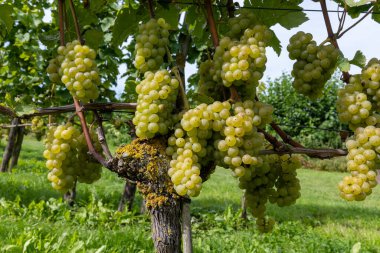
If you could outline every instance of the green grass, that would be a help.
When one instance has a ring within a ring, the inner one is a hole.
[[[302,196],[294,206],[283,208],[272,206],[268,207],[268,214],[276,219],[277,223],[273,232],[268,234],[259,234],[255,228],[254,221],[251,216],[247,222],[239,219],[241,191],[237,188],[237,180],[232,178],[229,171],[218,168],[209,181],[205,183],[201,195],[192,201],[192,218],[193,240],[195,252],[334,252],[349,252],[356,243],[361,243],[361,252],[380,252],[380,188],[376,188],[373,194],[364,201],[356,203],[348,203],[340,199],[338,195],[337,184],[344,174],[335,172],[326,172],[301,169],[299,175],[302,187]],[[120,213],[115,211],[123,188],[123,180],[105,170],[101,180],[92,185],[79,185],[76,207],[69,207],[60,199],[60,195],[49,186],[41,154],[42,144],[27,137],[24,143],[19,164],[12,174],[0,174],[0,252],[65,252],[153,252],[153,246],[150,236],[149,216],[136,214],[141,197],[138,197],[133,212]]]

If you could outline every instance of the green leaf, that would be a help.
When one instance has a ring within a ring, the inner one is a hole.
[[[349,61],[349,63],[355,65],[359,67],[364,68],[366,63],[366,58],[363,53],[359,50],[355,53],[355,54],[352,60]]]
[[[192,99],[198,102],[203,103],[210,104],[214,102],[214,99],[204,94],[196,93],[195,92],[192,96]]]
[[[305,13],[300,10],[302,9],[299,5],[301,1],[295,1],[273,0],[244,0],[244,7],[258,7],[255,13],[261,22],[270,27],[274,25],[279,24],[285,28],[288,29],[294,28],[299,26],[308,20],[308,19]],[[275,10],[280,6],[284,9],[292,9],[290,10]],[[294,11],[294,9],[299,10],[299,11]]]
[[[118,46],[122,44],[128,37],[128,36],[132,34],[137,30],[138,22],[138,18],[136,14],[136,10],[134,10],[130,8],[125,8],[121,10],[120,10],[116,18],[115,23],[113,29],[113,34],[112,43],[114,46]]]
[[[0,25],[5,27],[5,29],[8,33],[13,27],[13,20],[12,16],[13,10],[12,6],[8,5],[0,5]],[[0,33],[4,36],[6,35],[1,33],[4,33],[2,32]],[[2,28],[1,30],[3,30]]]
[[[378,5],[376,5],[373,10],[372,17],[372,19],[378,23],[380,23],[380,14],[378,14],[380,11],[380,6]]]
[[[365,5],[372,2],[376,2],[376,0],[358,0],[360,1],[356,0],[345,0],[345,2],[348,6],[353,7]]]
[[[268,46],[272,47],[274,51],[275,51],[278,56],[280,56],[282,48],[281,44],[276,34],[274,33],[273,32],[273,36],[270,41],[269,40]]]
[[[362,243],[358,242],[354,244],[351,250],[351,253],[359,253],[361,248],[361,244]]]
[[[94,30],[89,30],[84,34],[84,38],[86,42],[87,45],[96,50],[96,48],[97,50],[102,43],[104,34],[102,31],[93,29]]]
[[[340,54],[338,57],[338,59],[337,64],[339,69],[344,72],[348,72],[350,69],[350,63],[348,59],[343,56],[343,54]]]
[[[170,24],[171,28],[176,30],[178,26],[178,24],[180,12],[176,7],[176,5],[170,4],[171,5],[159,3],[159,7],[157,11],[156,9],[156,15],[157,19],[161,17],[164,18],[167,23]]]

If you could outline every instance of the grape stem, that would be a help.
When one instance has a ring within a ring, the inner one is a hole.
[[[148,0],[147,2],[150,16],[150,18],[155,18],[154,7],[153,9],[153,4],[152,0]]]
[[[64,0],[58,0],[58,6],[59,24],[60,45],[63,46],[65,45],[64,26],[64,19],[63,10]]]
[[[234,17],[234,13],[235,9],[233,0],[227,0],[227,2],[226,6],[229,18],[233,18]]]
[[[374,8],[374,6],[372,6],[370,10],[367,10],[369,11],[362,16],[364,17],[362,17],[357,21],[349,27],[347,28],[343,31],[337,33],[337,39],[341,38],[344,34],[353,28],[366,18],[371,12],[372,14],[372,12]]]
[[[100,163],[106,168],[110,168],[110,164],[96,151],[92,142],[88,128],[84,113],[83,112],[83,108],[79,103],[78,99],[73,98],[76,111],[76,113],[78,116],[80,120],[81,125],[89,151],[90,155],[91,155]]]
[[[84,44],[81,36],[80,29],[77,16],[76,14],[75,7],[72,0],[69,0],[69,4],[72,16],[74,22],[75,32],[76,30],[77,39],[80,43],[81,44],[83,45]]]
[[[207,22],[211,35],[214,47],[217,48],[219,44],[219,39],[217,30],[216,25],[213,14],[211,0],[205,0],[204,3],[204,4],[206,11],[206,16]],[[238,95],[236,90],[234,91],[231,85],[230,90],[231,97],[230,99],[234,101],[239,101],[241,100],[239,95]],[[223,87],[223,94],[227,93],[225,91],[224,85]]]
[[[107,159],[112,159],[113,157],[110,151],[106,140],[103,126],[103,122],[102,118],[99,113],[95,110],[93,110],[94,115],[98,124],[97,130],[96,130],[98,137],[99,142],[101,145],[103,151],[106,156]]]
[[[337,42],[337,38],[332,29],[331,23],[329,17],[325,0],[320,0],[320,3],[326,28],[327,30],[328,36],[331,40],[332,46],[333,44],[336,49],[339,49],[339,46]],[[343,81],[347,83],[349,82],[350,74],[347,72],[343,72]]]

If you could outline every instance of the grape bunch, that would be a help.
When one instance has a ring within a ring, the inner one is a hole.
[[[283,155],[278,158],[280,159],[279,164],[280,162],[279,176],[275,184],[276,191],[272,191],[269,197],[270,203],[275,203],[281,207],[290,205],[295,204],[296,200],[301,196],[300,191],[301,188],[299,180],[297,177],[296,169],[301,168],[300,156],[296,155],[291,156],[289,155]]]
[[[267,59],[265,53],[266,42],[270,40],[272,33],[268,30],[266,26],[260,25],[256,25],[251,29],[249,28],[245,30],[243,35],[239,41],[226,37],[222,38],[219,45],[215,51],[214,58],[215,70],[213,80],[222,80],[224,86],[229,87],[232,85],[238,86],[250,84],[248,85],[258,86],[258,81],[262,78]]]
[[[44,129],[43,128],[45,124],[43,118],[39,116],[36,116],[35,118],[34,116],[31,122],[31,128],[32,132],[42,132]]]
[[[150,19],[147,23],[139,25],[139,32],[136,37],[135,54],[135,59],[134,63],[135,67],[143,73],[150,71],[154,71],[159,69],[163,62],[166,52],[166,48],[169,42],[169,30],[170,26],[165,21],[163,18],[157,19]]]
[[[96,99],[99,95],[98,84],[101,82],[95,60],[96,56],[96,51],[85,45],[80,45],[79,41],[75,41],[67,43],[66,46],[60,46],[57,51],[60,56],[64,56],[64,59],[61,64],[59,70],[62,74],[61,80],[73,97],[84,103],[88,102],[92,99]]]
[[[50,171],[48,174],[48,180],[52,182],[52,187],[57,190],[64,193],[71,189],[73,187],[76,180],[83,182],[90,183],[100,178],[101,168],[99,164],[96,164],[90,161],[90,158],[87,153],[87,146],[85,142],[84,137],[71,123],[67,123],[67,124],[49,128],[45,142],[45,150],[42,155],[47,159],[46,166]],[[95,145],[95,146],[98,151],[100,147],[99,144]]]
[[[372,103],[374,110],[378,111],[380,107],[380,60],[374,58],[369,61],[367,65],[362,71],[362,80],[364,84],[365,89],[365,93],[368,95],[369,99]]]
[[[360,75],[354,75],[349,78],[349,83],[342,88],[338,90],[337,110],[339,119],[341,122],[349,124],[350,129],[354,130],[358,127],[363,127],[377,124],[379,119],[379,115],[375,113],[372,107],[372,103],[370,102],[365,89],[362,84],[362,80]]]
[[[253,12],[249,10],[245,9],[240,9],[235,12],[235,17],[229,18],[228,21],[228,26],[229,30],[226,34],[226,36],[231,37],[229,38],[239,39],[243,34],[246,29],[254,27],[257,22],[258,22],[257,18]]]
[[[354,139],[350,139],[346,141],[346,146],[348,150],[347,161],[347,169],[352,175],[344,177],[343,181],[340,182],[338,186],[340,191],[340,196],[344,199],[350,201],[354,200],[359,201],[363,200],[372,193],[372,188],[377,185],[376,177],[377,175],[376,170],[380,168],[378,155],[380,154],[380,129],[373,126],[368,126],[364,128],[360,127],[355,130]]]
[[[78,139],[77,154],[76,174],[78,182],[90,184],[98,180],[101,176],[102,168],[101,164],[94,160],[88,153],[88,147],[85,138],[84,134],[81,134]],[[93,141],[94,147],[97,152],[101,153],[101,146],[99,141]],[[92,140],[97,140],[98,138],[96,133],[90,129],[90,135]]]
[[[51,127],[49,128],[45,142],[45,146],[46,150],[43,152],[43,156],[47,159],[46,166],[50,171],[48,174],[48,180],[52,182],[52,187],[57,190],[65,192],[71,189],[74,185],[75,179],[75,167],[77,162],[76,157],[76,148],[79,144],[78,140],[80,133],[77,129],[70,124],[62,125],[56,127]]]
[[[63,74],[62,70],[61,69],[61,65],[65,58],[63,55],[59,54],[57,56],[49,61],[49,64],[47,68],[46,67],[46,71],[48,74],[50,81],[54,83],[59,83],[61,82],[61,78]]]
[[[197,93],[210,97],[217,101],[221,101],[223,97],[222,98],[223,93],[220,91],[220,87],[218,82],[217,82],[213,79],[213,75],[209,74],[215,72],[215,69],[214,64],[212,60],[206,60],[199,65],[199,69],[198,71],[199,75],[199,79]]]
[[[293,86],[296,91],[312,99],[316,99],[322,95],[323,89],[325,84],[331,77],[335,69],[339,54],[339,50],[332,45],[331,44],[318,46],[310,33],[305,33],[300,31],[290,38],[290,43],[287,47],[290,59],[296,60],[293,66],[292,75],[294,78]]]
[[[251,168],[251,175],[239,178],[239,187],[245,190],[245,199],[248,208],[250,208],[253,216],[257,218],[256,225],[261,232],[268,232],[273,229],[274,221],[272,218],[265,218],[266,205],[268,201],[279,206],[285,206],[293,204],[300,196],[300,186],[299,181],[296,177],[296,169],[301,167],[299,156],[294,156],[285,155],[281,156],[275,155],[271,155],[259,159],[259,163]]]
[[[182,196],[187,195],[191,197],[198,196],[202,187],[202,179],[200,176],[201,168],[213,159],[214,150],[211,144],[213,135],[213,131],[220,131],[223,127],[224,122],[230,115],[230,111],[231,106],[229,102],[222,102],[217,101],[210,105],[201,104],[195,108],[188,111],[184,114],[180,123],[176,128],[173,135],[168,140],[168,147],[166,151],[167,155],[172,157],[168,174],[171,178],[177,193]]]
[[[172,126],[174,121],[172,113],[175,107],[176,98],[178,93],[179,81],[175,78],[171,76],[167,70],[161,70],[154,73],[149,71],[145,73],[144,78],[136,87],[136,91],[138,94],[137,106],[134,118],[133,119],[133,123],[136,127],[136,135],[141,138],[152,138],[157,134],[164,135],[168,133],[168,129]]]
[[[249,168],[253,165],[257,164],[258,160],[256,156],[259,150],[263,148],[264,138],[262,134],[257,132],[257,127],[261,126],[267,123],[265,119],[269,120],[273,109],[269,106],[261,110],[261,116],[259,109],[255,114],[255,103],[248,99],[247,101],[235,103],[233,107],[233,111],[229,117],[225,120],[225,124],[223,128],[220,132],[220,137],[216,140],[214,145],[220,153],[219,158],[224,162],[220,165],[226,165],[233,171],[235,176],[241,177],[250,172]]]

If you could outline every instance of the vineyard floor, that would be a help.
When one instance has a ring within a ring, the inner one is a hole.
[[[250,215],[248,221],[240,220],[240,204],[241,192],[237,186],[237,180],[232,177],[229,171],[218,168],[209,181],[205,183],[201,195],[192,202],[192,218],[193,240],[195,252],[234,252],[238,253],[253,252],[380,252],[380,187],[376,188],[371,196],[363,202],[347,203],[338,197],[337,183],[345,174],[333,172],[325,172],[302,169],[298,171],[302,187],[302,196],[294,206],[282,208],[269,206],[268,215],[273,216],[277,222],[273,232],[268,234],[259,234],[255,227],[255,223]],[[137,198],[133,211],[120,213],[116,211],[118,203],[123,187],[123,181],[108,171],[104,171],[102,178],[93,185],[79,185],[77,192],[77,204],[73,207],[68,207],[62,200],[60,195],[51,188],[48,182],[42,156],[42,144],[26,137],[18,166],[12,174],[4,173],[0,174],[0,252],[152,252],[153,246],[150,236],[150,224],[148,215],[138,214],[141,197]],[[4,146],[4,140],[0,145],[1,153]]]

